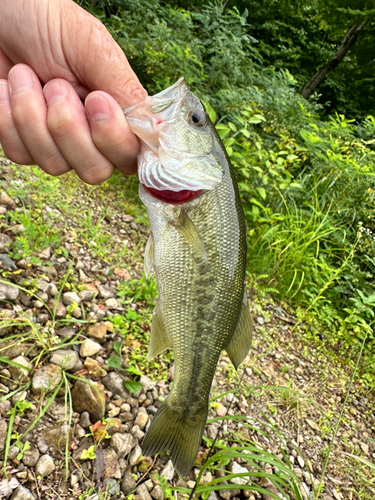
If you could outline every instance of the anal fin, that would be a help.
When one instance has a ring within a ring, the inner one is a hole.
[[[167,349],[172,348],[172,344],[171,340],[168,336],[165,327],[158,299],[153,312],[151,327],[150,338],[148,361],[152,360],[156,356],[162,353]]]
[[[185,210],[182,209],[178,218],[176,221],[170,222],[170,224],[178,230],[184,237],[197,251],[206,262],[207,258],[206,252],[204,247],[204,243],[197,229],[194,224],[188,216]]]
[[[235,330],[230,340],[225,348],[235,368],[237,369],[239,365],[247,355],[251,347],[252,341],[252,322],[246,294],[246,290],[244,291],[244,297],[237,325]]]

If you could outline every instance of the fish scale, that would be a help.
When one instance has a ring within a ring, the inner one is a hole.
[[[193,175],[202,176],[202,184],[215,179],[210,186],[185,203],[166,202],[147,190],[147,185],[140,185],[140,196],[147,209],[151,231],[151,257],[158,284],[159,297],[151,325],[150,358],[168,348],[173,348],[175,363],[174,383],[170,393],[155,415],[142,445],[143,454],[148,456],[167,449],[178,472],[184,476],[191,470],[195,460],[207,418],[209,395],[220,352],[225,348],[236,367],[247,354],[251,343],[250,318],[244,286],[246,263],[246,224],[233,171],[221,141],[208,118],[204,129],[197,131],[186,123],[190,105],[197,109],[197,98],[187,91],[186,84],[179,82],[167,90],[141,103],[142,117],[147,116],[147,109],[152,108],[154,102],[162,103],[163,94],[169,100],[165,108],[159,104],[158,122],[163,123],[163,113],[169,112],[168,123],[172,131],[168,137],[168,128],[163,127],[163,140],[181,154],[184,173],[181,179],[189,179],[189,162],[191,158]],[[147,145],[147,139],[140,129],[140,120],[132,122],[132,116],[137,116],[137,106],[126,113],[130,127]],[[153,179],[141,157],[138,164],[143,168],[142,179]],[[212,168],[221,169],[221,175],[212,174]],[[179,160],[177,156],[170,163],[175,167]],[[209,175],[205,180],[205,168],[211,169]],[[158,167],[161,173],[166,166],[162,164]],[[154,142],[150,147],[157,151],[157,146]],[[199,179],[194,179],[195,185],[199,185]],[[158,136],[153,132],[152,141]],[[169,105],[177,108],[168,110]],[[194,136],[189,140],[190,132]],[[205,154],[208,158],[205,165]]]

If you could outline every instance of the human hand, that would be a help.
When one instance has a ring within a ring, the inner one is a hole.
[[[125,174],[135,173],[136,169],[136,158],[139,148],[138,138],[131,133],[121,108],[135,104],[145,99],[147,95],[120,48],[99,21],[70,0],[0,0],[0,142],[7,157],[18,164],[36,164],[49,174],[58,176],[73,168],[81,179],[90,184],[99,184],[110,177],[115,167]]]

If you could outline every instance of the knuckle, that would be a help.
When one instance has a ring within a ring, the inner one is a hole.
[[[67,113],[63,113],[53,117],[48,117],[48,128],[51,133],[54,137],[61,138],[73,132],[76,125],[76,121],[71,114]]]
[[[98,185],[104,182],[109,179],[113,172],[114,168],[112,164],[109,164],[102,161],[96,162],[85,162],[85,167],[79,175],[82,180],[86,183],[92,185]]]
[[[2,148],[5,155],[8,159],[17,164],[24,165],[31,165],[35,164],[35,163],[29,152],[20,148],[18,148],[13,145],[7,145],[2,143]]]
[[[59,151],[55,151],[46,156],[40,163],[39,166],[47,173],[53,176],[59,176],[65,173],[70,170],[70,167],[62,156]]]

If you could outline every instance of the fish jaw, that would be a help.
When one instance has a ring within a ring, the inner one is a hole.
[[[154,96],[149,96],[145,101],[124,110],[130,128],[141,140],[141,150],[138,156],[138,174],[141,183],[148,188],[159,191],[190,191],[213,190],[222,180],[223,172],[215,154],[215,135],[208,117],[201,102],[188,90],[184,80],[180,79],[176,84]]]

